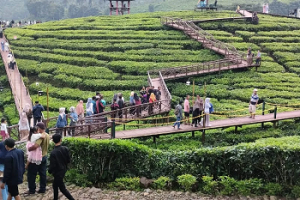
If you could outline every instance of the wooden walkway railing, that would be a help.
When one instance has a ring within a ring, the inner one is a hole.
[[[32,110],[32,103],[31,98],[29,92],[24,84],[22,76],[18,68],[17,63],[16,64],[13,69],[9,69],[9,64],[7,61],[8,56],[8,52],[2,51],[1,52],[2,60],[3,60],[9,83],[13,93],[14,99],[19,115],[21,115],[22,111],[26,104],[30,104],[29,105]],[[5,40],[3,41],[7,41],[3,33],[3,38],[0,38],[0,41]],[[10,52],[15,59],[13,52],[10,48],[9,50]]]

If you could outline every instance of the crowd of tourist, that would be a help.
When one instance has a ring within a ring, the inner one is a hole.
[[[253,52],[252,54],[252,50],[250,46],[247,51],[247,63],[248,65],[252,65],[253,64],[253,60],[255,57],[255,65],[259,65],[261,61],[261,53],[259,49],[257,52],[256,58]]]
[[[205,126],[211,126],[209,122],[209,113],[210,115],[214,111],[212,103],[210,102],[210,98],[205,98],[205,102],[198,94],[196,98],[192,103],[193,103],[191,108],[190,104],[190,97],[188,94],[185,99],[183,107],[182,106],[183,101],[179,101],[178,105],[176,105],[174,113],[176,117],[176,121],[173,125],[173,129],[177,126],[178,129],[180,129],[180,125],[183,120],[185,125],[190,125],[196,127],[198,127],[198,125],[203,126],[203,124],[204,123]],[[205,121],[203,122],[203,118],[202,117],[204,113],[205,115]],[[190,116],[192,113],[192,121],[190,124]],[[183,115],[184,113],[184,117],[183,119]]]
[[[190,125],[196,127],[205,125],[205,127],[207,127],[211,126],[210,121],[210,114],[214,112],[214,108],[212,103],[210,102],[210,98],[205,98],[205,102],[198,94],[196,98],[192,103],[192,108],[191,106],[190,97],[191,96],[187,95],[184,101],[184,103],[181,99],[178,104],[177,104],[175,108],[174,113],[176,117],[176,121],[173,125],[173,129],[177,126],[178,129],[180,129],[180,125],[183,121],[185,126],[186,125]],[[249,108],[250,118],[255,119],[256,109],[258,104],[259,98],[257,92],[259,91],[256,89],[254,89],[249,102]],[[192,115],[192,120],[191,125],[190,123],[190,115]]]
[[[0,175],[2,178],[1,189],[2,199],[5,200],[12,200],[10,199],[20,200],[18,185],[23,183],[23,176],[26,169],[27,171],[28,191],[23,194],[26,195],[31,195],[37,193],[46,193],[47,175],[47,158],[50,139],[49,135],[45,131],[45,126],[43,122],[38,122],[35,127],[31,128],[28,137],[28,141],[26,145],[27,155],[27,161],[25,161],[24,153],[22,150],[15,148],[15,141],[11,138],[5,138],[5,140],[0,143]],[[61,145],[62,136],[60,134],[56,134],[51,137],[55,146],[53,150],[50,154],[50,164],[48,167],[48,172],[53,175],[54,179],[52,186],[53,188],[54,200],[58,200],[58,189],[70,200],[74,200],[74,199],[65,187],[63,180],[67,170],[67,166],[70,162],[70,156],[68,148]],[[36,191],[36,179],[37,173],[39,176],[39,190]],[[2,131],[2,124],[6,124],[2,119],[1,129]]]

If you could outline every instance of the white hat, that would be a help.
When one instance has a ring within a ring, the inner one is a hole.
[[[255,89],[252,91],[256,92],[259,90]]]

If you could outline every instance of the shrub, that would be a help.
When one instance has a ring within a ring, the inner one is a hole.
[[[118,178],[113,182],[108,185],[111,189],[112,188],[120,190],[133,190],[137,191],[140,190],[140,179],[137,177],[132,178],[130,177],[127,177],[123,178]]]
[[[293,196],[293,197],[297,198],[300,197],[300,186],[296,185],[294,186],[293,187],[291,192]]]
[[[283,189],[281,185],[277,183],[269,183],[265,185],[266,194],[269,195],[280,195],[282,193]]]
[[[156,180],[154,182],[154,187],[157,189],[165,189],[169,186],[171,179],[168,177],[162,176],[160,177]]]
[[[197,181],[196,177],[192,175],[188,174],[183,174],[185,175],[181,175],[177,177],[177,181],[180,186],[186,191],[190,191],[192,188],[192,187]]]
[[[203,192],[207,194],[216,195],[218,192],[218,182],[214,180],[213,181],[213,177],[207,176],[203,176],[202,179],[203,183],[203,187],[202,188]]]
[[[66,172],[65,179],[68,181],[66,182],[70,182],[82,187],[89,187],[93,184],[89,181],[88,182],[88,178],[86,174],[82,173],[75,169],[71,169]]]
[[[233,195],[235,193],[236,181],[236,180],[227,176],[222,176],[218,177],[220,178],[219,184],[220,182],[221,188],[220,193],[223,195]]]

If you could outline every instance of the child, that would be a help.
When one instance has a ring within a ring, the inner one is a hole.
[[[35,144],[36,140],[41,139],[39,138],[44,138],[41,133],[37,133],[37,129],[34,127],[35,128],[30,128],[30,132],[28,137],[28,141],[26,145],[27,153],[28,157],[26,165],[26,169],[27,169],[30,163],[35,163],[36,165],[40,165],[42,160],[42,150],[40,146],[35,150],[29,152],[28,149]]]
[[[5,119],[3,117],[1,120],[1,131],[2,141],[3,141],[8,138],[9,138],[8,132],[7,129],[7,123]]]

